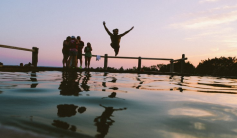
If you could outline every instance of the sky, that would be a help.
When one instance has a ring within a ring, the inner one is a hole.
[[[102,55],[107,54],[114,57],[114,52],[110,45],[110,38],[103,26],[103,20],[110,31],[118,27],[120,34],[134,26],[134,29],[122,38],[120,44],[120,51],[118,56],[133,57],[166,58],[179,59],[184,53],[189,62],[196,66],[203,60],[210,58],[236,56],[237,50],[237,0],[0,0],[0,44],[32,49],[32,47],[39,47],[39,53],[38,66],[53,66],[62,67],[62,45],[67,36],[81,36],[82,41],[86,44],[90,42],[93,50],[92,55]],[[1,48],[0,46],[0,61],[5,65],[19,65],[21,62],[25,64],[31,62],[32,52]],[[138,65],[138,61],[134,59],[108,59],[108,66],[118,68],[122,66],[125,68],[131,68]],[[169,62],[161,60],[142,60],[142,66],[149,66],[159,64],[168,64]],[[91,67],[103,67],[104,62],[103,58],[97,62],[94,56],[91,60]]]

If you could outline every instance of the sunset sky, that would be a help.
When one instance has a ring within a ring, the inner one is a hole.
[[[109,30],[117,28],[121,34],[134,26],[133,30],[121,39],[119,56],[134,57],[168,58],[179,59],[184,53],[189,61],[196,66],[200,61],[205,59],[223,56],[236,56],[237,52],[237,0],[0,0],[0,16],[1,20],[0,31],[0,44],[21,47],[30,49],[34,46],[39,48],[39,66],[62,66],[62,44],[64,39],[68,36],[80,36],[85,43],[90,42],[93,48],[92,55],[102,55],[107,54],[114,57],[114,52],[110,45],[110,39],[103,27],[104,20]],[[0,48],[0,61],[6,65],[18,65],[21,63],[26,63],[31,62],[31,53],[26,51],[13,50],[13,49]],[[109,66],[118,68],[122,66],[126,68],[137,66],[137,60],[115,59],[109,59],[108,67]],[[169,62],[163,61],[156,61],[142,60],[142,66],[149,66],[161,63],[167,64]],[[103,67],[103,59],[97,61],[92,57],[91,67]]]

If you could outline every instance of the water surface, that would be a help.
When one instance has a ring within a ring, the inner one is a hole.
[[[14,137],[18,136],[27,137],[73,137],[122,138],[130,137],[133,138],[142,138],[146,137],[155,138],[170,138],[174,137],[191,138],[198,138],[202,137],[215,138],[228,138],[237,137],[237,80],[233,79],[213,77],[209,77],[187,76],[183,77],[179,76],[113,73],[83,72],[68,72],[46,71],[34,73],[30,72],[25,73],[21,72],[0,72],[0,132],[5,137]]]

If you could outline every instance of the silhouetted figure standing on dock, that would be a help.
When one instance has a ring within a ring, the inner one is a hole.
[[[78,48],[78,44],[77,46],[78,42],[78,40],[74,37],[76,36],[72,36],[71,39],[70,43],[69,44],[69,57],[68,64],[69,66],[72,61],[72,68],[76,68],[77,66],[77,60]]]
[[[88,42],[86,47],[84,48],[85,56],[85,68],[89,69],[90,65],[91,58],[92,56],[92,52],[91,54],[92,49],[91,44]]]
[[[84,46],[84,42],[82,41],[80,36],[77,36],[78,44],[77,43],[78,47],[78,52],[77,59],[80,60],[80,67],[78,68],[82,68],[82,50]]]
[[[109,31],[105,24],[106,24],[104,20],[103,24],[106,31],[110,36],[111,40],[111,44],[110,44],[112,48],[113,48],[115,52],[115,56],[117,56],[118,52],[119,52],[120,44],[121,37],[125,35],[131,31],[134,27],[133,27],[129,30],[123,33],[124,34],[119,34],[118,36],[118,31],[119,31],[118,29],[114,29],[113,32],[113,34]]]
[[[69,53],[69,47],[71,39],[71,38],[69,35],[66,39],[66,40],[63,41],[63,47],[62,51],[63,55],[63,67],[66,67],[68,61]]]

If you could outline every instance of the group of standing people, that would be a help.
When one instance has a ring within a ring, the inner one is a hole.
[[[82,68],[82,54],[83,48],[84,48],[85,58],[85,68],[89,68],[90,66],[90,62],[92,55],[91,53],[92,49],[91,44],[88,42],[86,47],[85,48],[84,47],[84,43],[81,39],[80,36],[77,36],[77,38],[74,36],[68,36],[63,42],[63,47],[62,51],[63,55],[63,67],[81,68]],[[80,62],[80,67],[78,64],[78,59]]]
[[[78,35],[76,39],[75,36],[69,36],[65,39],[63,43],[63,47],[62,51],[63,55],[63,67],[68,67],[72,66],[74,68],[78,68],[78,64],[78,60],[80,60],[80,66],[79,68],[82,68],[82,51],[84,46],[84,42],[80,40],[82,39]],[[116,28],[117,29],[113,29],[113,33],[110,32],[106,26],[106,24],[107,23],[103,22],[103,25],[106,31],[110,37],[111,41],[111,42],[110,46],[114,49],[115,55],[116,56],[118,55],[120,47],[120,43],[121,37],[122,37],[131,31],[134,27],[133,27],[127,31],[121,34],[118,34],[119,30]],[[92,55],[91,53],[92,49],[91,44],[88,42],[86,47],[84,48],[85,56],[85,68],[89,68]]]

